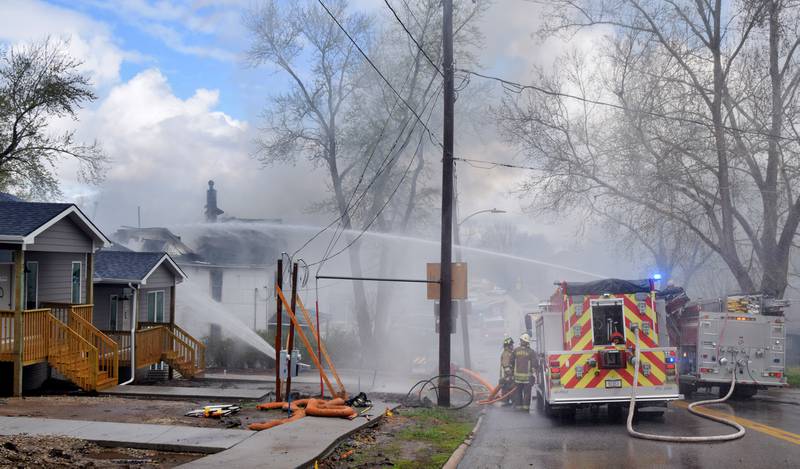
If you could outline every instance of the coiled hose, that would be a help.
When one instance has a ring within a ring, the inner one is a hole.
[[[634,378],[632,392],[627,421],[627,431],[632,437],[650,440],[683,443],[700,443],[729,441],[741,438],[745,435],[745,428],[737,422],[720,417],[702,413],[694,408],[706,405],[722,403],[728,400],[733,394],[736,382],[736,375],[735,362],[730,388],[726,396],[718,399],[699,401],[689,404],[688,410],[695,415],[727,425],[737,429],[736,433],[725,435],[703,436],[681,436],[661,435],[642,433],[633,429],[633,421],[638,383],[640,358],[639,335],[638,327],[632,327],[635,337],[636,352],[634,366]]]

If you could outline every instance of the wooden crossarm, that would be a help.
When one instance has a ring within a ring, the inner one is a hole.
[[[313,362],[318,368],[322,369],[321,363],[313,352],[313,349],[310,343],[306,337],[295,315],[280,288],[276,286],[276,290],[283,305],[290,317],[290,319],[296,328],[298,334],[306,347]],[[324,381],[332,395],[339,396],[334,389],[330,381],[324,372],[322,375]],[[344,395],[344,389],[342,389],[342,398]],[[275,354],[279,354],[278,350]]]
[[[345,388],[327,352],[327,350],[324,344],[318,336],[318,332],[312,324],[311,318],[309,313],[304,306],[304,305],[299,296],[297,298],[298,305],[303,313],[305,319],[315,339],[320,346],[321,352],[324,358],[332,372],[337,383],[344,394]]]

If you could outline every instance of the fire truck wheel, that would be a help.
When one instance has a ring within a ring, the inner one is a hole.
[[[723,398],[727,395],[730,390],[730,385],[720,385],[719,388],[719,392],[718,394],[719,398]]]
[[[679,386],[679,391],[682,395],[683,394],[685,399],[690,399],[693,394],[696,390],[693,385],[685,384],[681,383]]]

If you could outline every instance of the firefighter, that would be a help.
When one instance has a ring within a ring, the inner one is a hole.
[[[516,403],[517,409],[528,411],[531,399],[531,391],[534,378],[534,365],[535,361],[534,352],[530,347],[530,337],[526,332],[520,336],[520,345],[513,350],[514,365],[513,376],[514,382],[517,387],[516,396]]]
[[[503,342],[503,350],[501,354],[500,366],[500,378],[499,382],[501,389],[501,395],[507,394],[514,385],[513,375],[514,359],[513,360],[514,343],[512,337],[506,337]],[[504,405],[508,404],[509,400],[508,398],[503,401]]]

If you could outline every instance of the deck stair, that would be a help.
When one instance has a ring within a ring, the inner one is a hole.
[[[98,335],[99,331],[83,318],[87,315],[91,319],[91,305],[75,305],[80,307],[76,310],[67,310],[72,327],[55,316],[51,307],[23,311],[23,365],[46,362],[65,377],[86,391],[96,391],[116,386],[118,381],[117,374],[118,353],[116,344],[109,337]],[[13,361],[14,339],[14,311],[0,311],[0,361]]]

